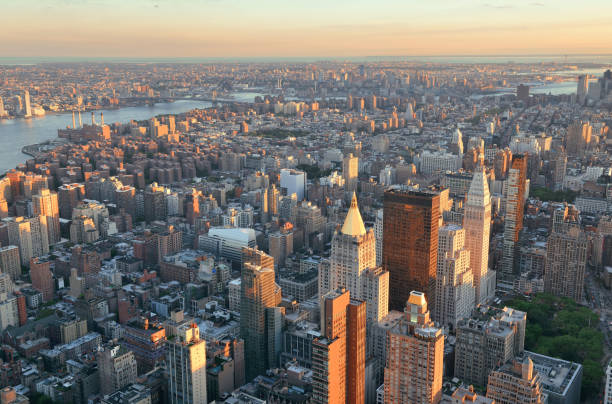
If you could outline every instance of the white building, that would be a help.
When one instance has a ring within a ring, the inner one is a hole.
[[[199,236],[199,248],[203,250],[214,254],[219,257],[223,257],[235,262],[241,262],[242,258],[242,247],[256,247],[255,230],[248,228],[236,228],[214,227],[206,234]]]
[[[169,399],[171,404],[194,404],[207,403],[206,368],[206,342],[200,339],[198,326],[195,323],[182,325],[178,330],[178,334],[174,339],[167,342],[168,352],[167,351]]]
[[[491,220],[491,198],[485,173],[483,168],[476,169],[467,194],[467,199],[464,212],[463,226],[466,232],[466,248],[470,253],[470,267],[474,276],[475,299],[475,304],[485,303],[494,296],[495,290],[495,271],[489,271],[488,265],[489,257],[489,247]]]
[[[470,260],[470,253],[465,247],[465,239],[466,233],[464,229],[456,225],[448,225],[439,229],[436,286],[436,303],[434,313],[434,320],[442,327],[450,327],[454,329],[458,321],[463,318],[469,317],[474,307],[474,296],[473,275],[469,266]]]
[[[302,201],[305,197],[306,185],[307,176],[305,172],[297,170],[291,169],[280,169],[280,182],[281,188],[285,188],[287,192],[285,193],[288,195],[295,193],[298,201]]]
[[[229,307],[229,311],[240,312],[241,287],[241,278],[232,279],[228,284]]]
[[[462,160],[460,156],[444,152],[434,152],[424,151],[420,156],[420,172],[426,175],[439,172],[451,171],[455,171],[461,168]]]

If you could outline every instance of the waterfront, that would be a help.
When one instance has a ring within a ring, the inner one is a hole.
[[[57,138],[57,130],[71,125],[72,120],[71,113],[61,113],[27,119],[10,119],[0,120],[0,142],[4,145],[0,150],[0,173],[3,173],[19,164],[24,162],[31,157],[20,152],[24,146],[43,142]],[[176,114],[188,111],[195,108],[204,108],[212,106],[210,102],[193,100],[181,100],[171,103],[159,103],[151,106],[129,107],[111,110],[95,110],[96,119],[99,123],[100,112],[104,113],[105,123],[126,122],[133,120],[144,120],[160,114]],[[91,122],[91,113],[82,114],[83,123]]]

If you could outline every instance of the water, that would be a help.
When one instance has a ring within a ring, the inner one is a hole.
[[[0,159],[0,174],[24,162],[31,157],[21,153],[22,146],[39,143],[56,138],[58,129],[67,127],[72,124],[72,113],[62,113],[27,119],[0,119]],[[95,112],[97,122],[99,122],[101,111],[104,115],[105,123],[126,122],[133,120],[144,120],[160,114],[178,114],[196,108],[206,108],[211,106],[211,102],[192,100],[181,100],[170,103],[160,103],[150,106],[129,107],[112,110],[99,110]],[[84,123],[91,123],[91,113],[86,112],[81,115]],[[240,94],[236,94],[234,98],[238,101],[244,99]]]

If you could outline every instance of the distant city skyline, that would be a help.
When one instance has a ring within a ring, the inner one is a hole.
[[[276,0],[255,2],[244,0],[132,0],[128,2],[116,0],[5,0],[0,9],[0,23],[5,28],[0,53],[3,57],[152,57],[344,57],[374,55],[379,56],[512,55],[540,55],[611,54],[612,50],[609,40],[612,30],[606,16],[612,14],[612,4],[604,0],[593,0],[581,3],[565,0],[514,1],[504,0],[434,0],[427,2],[339,0],[330,3],[319,0],[290,5]]]

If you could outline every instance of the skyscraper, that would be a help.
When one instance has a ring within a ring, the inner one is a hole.
[[[48,240],[49,244],[54,244],[60,241],[60,229],[58,197],[58,194],[47,189],[42,189],[38,194],[32,196],[32,200],[33,214],[37,216],[46,216],[47,220],[47,226]]]
[[[167,217],[167,205],[164,188],[153,183],[144,191],[144,214],[146,222],[151,222],[157,220],[165,220]]]
[[[170,404],[194,404],[207,403],[206,364],[206,342],[200,339],[198,326],[195,323],[182,325],[177,331],[177,334],[174,339],[167,341],[167,350],[169,400]]]
[[[32,218],[17,217],[10,220],[8,226],[9,240],[10,244],[18,246],[22,265],[29,266],[31,257],[38,257],[49,253],[49,248],[46,216],[39,216]]]
[[[82,201],[85,197],[85,185],[77,183],[72,184],[64,184],[58,187],[58,202],[60,214],[60,217],[66,219],[72,219],[72,210],[79,205],[80,201]]]
[[[591,142],[592,134],[592,125],[588,122],[576,121],[568,126],[565,138],[565,145],[568,156],[583,157],[588,146]]]
[[[501,272],[498,276],[503,283],[507,288],[511,287],[512,282],[515,276],[515,269],[516,265],[515,260],[519,237],[523,224],[526,183],[527,159],[527,155],[514,155],[512,159],[512,163],[505,186],[505,220]]]
[[[383,266],[390,274],[390,309],[402,310],[410,295],[411,290],[424,291],[430,302],[435,302],[435,295],[437,257],[438,231],[440,219],[440,195],[438,191],[433,189],[421,190],[411,190],[392,189],[385,192],[384,197],[384,222],[383,245]]]
[[[376,265],[378,266],[382,265],[383,253],[383,228],[384,228],[383,224],[384,210],[380,208],[377,212],[374,226],[374,230],[376,242]]]
[[[354,192],[357,188],[358,179],[359,161],[358,157],[351,153],[343,158],[342,173],[343,177],[345,181],[345,190],[348,192]]]
[[[265,372],[269,367],[269,338],[276,337],[268,334],[267,317],[276,313],[267,309],[276,307],[280,303],[281,295],[280,289],[275,282],[274,262],[272,257],[258,250],[244,247],[241,279],[240,328],[240,334],[245,343],[245,353],[246,375],[248,381]]]
[[[430,317],[425,296],[422,292],[412,291],[406,303],[405,318],[388,332],[388,339],[386,365],[384,379],[384,402],[390,404],[401,403],[440,403],[442,396],[443,359],[444,351],[444,337],[441,330],[435,327]]]
[[[351,299],[349,290],[339,289],[325,294],[321,309],[322,337],[314,340],[312,345],[313,395],[313,402],[317,404],[340,404],[344,403],[361,404],[365,403],[365,345],[366,323],[366,303]]]
[[[13,244],[12,245],[0,247],[0,270],[5,273],[8,273],[13,281],[17,280],[21,274],[21,265],[19,252],[19,248]]]
[[[110,394],[122,388],[127,385],[136,381],[137,373],[137,363],[133,352],[119,345],[117,345],[105,349],[97,353],[97,360],[100,378],[100,389],[103,396]]]
[[[579,77],[578,75],[577,90],[577,95],[576,99],[577,103],[582,104],[584,104],[586,100],[586,97],[588,93],[589,83],[589,79],[588,75],[580,75]]]
[[[588,239],[584,232],[577,226],[558,226],[559,229],[553,230],[548,239],[546,253],[546,268],[544,272],[544,288],[545,292],[550,293],[556,296],[568,297],[578,302],[582,302],[585,270],[587,261]]]
[[[474,290],[472,270],[469,265],[470,259],[470,253],[465,247],[466,231],[457,225],[447,225],[439,229],[438,255],[436,285],[436,303],[434,313],[434,320],[442,327],[450,327],[454,329],[458,321],[469,316],[474,308]]]
[[[32,116],[31,108],[31,104],[29,92],[28,90],[25,90],[24,93],[23,116],[27,118]]]
[[[46,302],[53,300],[55,288],[54,282],[50,266],[51,265],[51,261],[47,259],[36,258],[32,258],[30,264],[30,277],[32,282],[32,286],[43,294],[43,301]]]
[[[388,314],[388,307],[389,273],[376,266],[376,240],[372,229],[366,231],[357,203],[356,194],[353,195],[350,207],[341,230],[333,236],[329,267],[324,266],[320,269],[319,296],[323,297],[327,293],[340,288],[345,288],[349,290],[353,298],[367,302],[367,319],[373,323],[378,322]]]
[[[491,200],[488,185],[483,166],[475,170],[474,175],[467,194],[467,198],[464,210],[463,224],[466,234],[466,241],[465,246],[470,254],[470,267],[473,273],[475,293],[475,304],[484,303],[494,296],[495,288],[495,272],[488,269],[490,235],[491,217]]]

